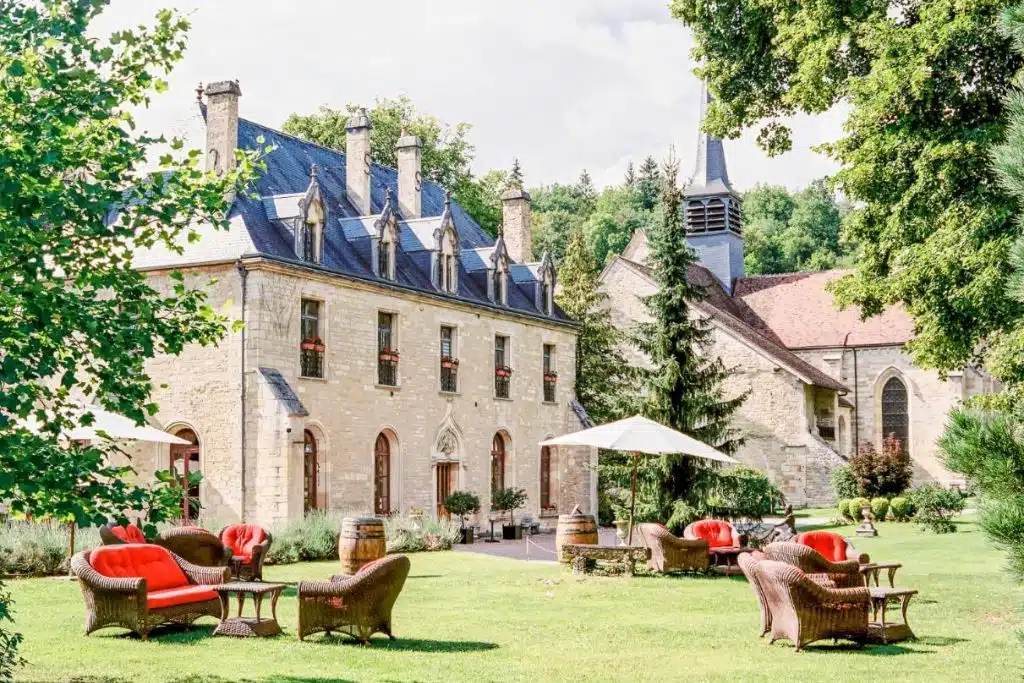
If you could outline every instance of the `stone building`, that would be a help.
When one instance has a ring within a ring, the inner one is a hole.
[[[942,434],[947,411],[969,396],[997,389],[990,378],[975,367],[966,367],[942,380],[936,372],[915,367],[903,347],[913,336],[913,321],[898,305],[869,320],[861,320],[857,309],[837,310],[825,285],[845,273],[837,271],[745,277],[744,272],[741,198],[729,182],[722,142],[702,132],[699,140],[696,170],[683,195],[688,241],[699,257],[690,277],[705,287],[707,300],[693,303],[694,313],[709,321],[714,333],[711,352],[734,371],[726,386],[731,396],[749,392],[734,422],[747,440],[736,457],[746,464],[768,472],[794,505],[831,504],[830,472],[867,442],[879,447],[885,435],[896,435],[912,455],[917,479],[959,484],[937,459],[936,439]],[[601,278],[613,319],[623,329],[648,318],[642,298],[658,290],[658,283],[646,264],[649,254],[645,233],[637,230],[627,248],[607,265]],[[626,351],[637,364],[648,362],[635,348]],[[702,105],[711,101],[705,92]]]
[[[226,232],[202,228],[199,242],[182,243],[183,254],[157,249],[137,254],[134,266],[148,273],[153,286],[170,288],[170,272],[180,270],[193,282],[208,285],[211,303],[245,325],[214,347],[189,347],[179,356],[159,356],[150,365],[160,411],[153,423],[192,442],[190,447],[143,446],[134,455],[133,464],[143,480],[160,468],[200,470],[205,477],[198,493],[207,514],[271,525],[294,519],[313,509],[382,514],[419,510],[444,515],[443,498],[455,489],[476,492],[484,503],[483,522],[493,488],[519,486],[528,492],[527,512],[547,523],[575,505],[596,510],[595,450],[539,448],[540,440],[579,429],[585,417],[572,395],[576,328],[554,304],[555,270],[549,257],[534,260],[530,247],[530,197],[517,188],[503,195],[504,233],[491,240],[441,187],[421,179],[421,142],[404,134],[397,147],[398,169],[371,164],[371,124],[364,111],[348,121],[346,154],[324,148],[239,117],[240,86],[234,81],[208,84],[194,121],[205,141],[207,167],[216,170],[233,163],[235,150],[273,146],[253,196],[233,198]]]

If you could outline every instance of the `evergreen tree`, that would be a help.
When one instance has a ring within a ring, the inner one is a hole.
[[[637,179],[634,165],[632,161],[628,162],[628,163],[624,178],[624,185],[629,188],[635,188]]]
[[[657,162],[652,156],[648,156],[641,165],[637,178],[637,196],[638,208],[645,211],[652,211],[658,204],[661,187],[660,171]]]
[[[584,218],[590,217],[596,207],[597,199],[597,192],[593,184],[591,177],[586,169],[583,169],[576,183],[573,187],[573,194],[577,202],[578,210],[578,214]]]
[[[743,442],[729,421],[747,396],[727,397],[722,384],[729,374],[720,359],[709,354],[712,333],[709,323],[694,315],[690,302],[704,300],[706,292],[687,278],[696,256],[687,244],[682,215],[682,194],[676,183],[678,162],[672,153],[664,165],[661,198],[663,221],[651,232],[651,262],[660,285],[659,291],[645,300],[653,322],[638,325],[636,343],[651,361],[651,368],[646,374],[646,399],[643,412],[650,418],[691,436],[725,453],[734,453]],[[659,459],[647,458],[645,467],[652,479],[649,494],[656,516],[676,523],[699,505],[713,480],[712,466],[705,460],[670,454]]]
[[[521,167],[518,158],[514,158],[513,165],[507,177],[507,188],[510,189],[514,188],[519,189],[523,189],[524,180]]]
[[[574,227],[559,273],[560,292],[557,298],[558,304],[569,317],[580,323],[577,339],[575,396],[597,424],[623,417],[635,407],[636,374],[621,352],[623,335],[612,323],[609,312],[603,304],[608,296],[599,290],[598,275],[592,252],[585,239],[582,224]]]

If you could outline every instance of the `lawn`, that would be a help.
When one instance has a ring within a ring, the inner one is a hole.
[[[302,644],[294,638],[296,606],[292,588],[283,596],[278,612],[287,634],[270,640],[211,639],[212,619],[202,619],[192,631],[157,630],[148,643],[114,629],[82,636],[83,606],[77,584],[60,578],[11,581],[19,628],[26,636],[23,653],[30,662],[20,679],[30,681],[176,681],[180,683],[375,681],[758,681],[1020,681],[1024,672],[1020,642],[1016,633],[1021,592],[1001,569],[1002,559],[971,521],[963,521],[958,534],[936,537],[904,524],[880,524],[880,538],[862,540],[856,545],[878,559],[903,561],[898,582],[921,590],[910,606],[910,622],[920,639],[913,643],[861,649],[825,641],[796,654],[784,641],[771,646],[757,636],[759,614],[755,597],[742,579],[678,577],[577,577],[559,566],[459,553],[413,555],[413,569],[395,611],[396,642],[377,637],[369,648],[317,636]],[[326,576],[336,569],[333,562],[269,568],[266,579],[286,582]]]

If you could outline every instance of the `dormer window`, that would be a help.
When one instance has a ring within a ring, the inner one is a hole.
[[[378,257],[378,273],[381,278],[390,280],[394,280],[393,267],[394,242],[389,240],[387,241],[382,241],[379,246]]]
[[[375,252],[374,266],[376,275],[382,279],[395,280],[396,248],[398,239],[397,232],[397,225],[392,206],[392,192],[389,187],[386,193],[386,201],[380,217],[374,223],[376,233],[373,237],[373,248]]]
[[[299,204],[301,212],[296,224],[296,252],[301,260],[318,264],[322,262],[323,238],[323,232],[326,219],[326,215],[317,174],[317,168],[314,164],[311,173],[311,181],[305,195]]]
[[[434,231],[434,236],[437,241],[435,256],[435,282],[438,289],[443,292],[454,294],[458,294],[458,261],[460,248],[458,235],[452,218],[450,192],[446,193],[445,206],[438,228]]]
[[[553,314],[553,310],[552,289],[550,281],[545,280],[542,285],[542,291],[541,296],[544,313],[549,316]]]
[[[495,303],[501,305],[507,305],[507,271],[504,266],[500,261],[494,270],[493,278],[494,278],[493,286],[494,298]]]
[[[538,310],[549,316],[554,315],[554,296],[556,272],[553,261],[547,252],[543,258],[537,271],[537,279],[535,294],[535,304]]]

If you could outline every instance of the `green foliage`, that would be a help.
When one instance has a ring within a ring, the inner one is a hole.
[[[311,511],[302,520],[297,520],[280,529],[272,529],[273,540],[265,560],[266,564],[287,564],[303,561],[314,561],[336,559],[338,555],[338,539],[342,518],[340,514],[318,511]]]
[[[0,526],[0,576],[53,576],[67,573],[69,569],[70,524],[53,520],[38,521],[10,520]],[[75,552],[89,549],[100,544],[98,530],[78,528],[75,535]]]
[[[479,512],[481,505],[479,497],[471,492],[456,491],[447,496],[444,501],[445,508],[459,519],[460,523],[464,523],[465,516]]]
[[[858,497],[851,500],[848,505],[848,515],[853,521],[858,522],[863,519],[863,515],[862,510],[866,507],[870,508],[871,504],[870,500],[864,497]]]
[[[914,513],[914,510],[910,500],[905,497],[899,496],[893,498],[890,502],[890,509],[894,520],[902,522],[909,520]]]
[[[849,458],[849,468],[856,482],[860,494],[872,497],[897,495],[903,493],[910,485],[913,473],[913,465],[908,452],[902,446],[898,439],[891,435],[883,440],[882,449],[879,453],[871,442],[862,443],[859,452]]]
[[[840,518],[848,518],[848,509],[849,499],[839,499],[836,504],[836,510]]]
[[[388,553],[408,553],[413,552],[450,550],[453,544],[460,540],[460,523],[452,519],[437,519],[425,516],[415,520],[400,516],[385,517],[386,548]]]
[[[165,291],[154,290],[145,274],[130,268],[134,250],[155,247],[180,252],[184,243],[198,238],[197,226],[227,227],[227,194],[243,190],[258,169],[258,154],[238,153],[235,170],[220,175],[202,170],[202,152],[183,150],[182,141],[151,137],[136,130],[131,112],[149,103],[151,96],[167,87],[163,78],[182,56],[188,22],[174,11],[160,11],[151,27],[141,26],[103,37],[90,24],[108,4],[105,0],[11,0],[0,13],[0,131],[0,244],[0,466],[0,500],[9,500],[11,510],[97,524],[124,511],[149,509],[154,518],[174,513],[154,507],[152,492],[128,482],[131,467],[111,464],[117,448],[108,441],[64,444],[61,433],[94,420],[74,399],[84,398],[141,423],[158,408],[150,399],[153,388],[145,367],[156,354],[179,354],[188,344],[214,344],[225,335],[227,319],[210,308],[202,285],[177,274]],[[147,156],[161,149],[161,174],[145,172]]]
[[[944,488],[936,484],[927,484],[914,489],[909,496],[916,511],[916,519],[919,525],[925,529],[938,534],[956,532],[956,526],[951,520],[954,515],[963,510],[964,500],[959,492]]]
[[[1000,12],[1016,0],[977,0],[972,2],[879,0],[872,2],[760,2],[672,0],[671,11],[692,29],[699,75],[708,79],[716,100],[711,106],[705,128],[720,137],[734,137],[747,126],[762,125],[758,142],[772,154],[791,148],[790,130],[778,120],[797,113],[820,114],[840,105],[848,111],[842,138],[820,148],[841,166],[832,183],[855,207],[843,222],[844,238],[858,245],[855,273],[839,281],[834,289],[840,304],[859,306],[865,315],[875,315],[891,304],[902,303],[915,322],[915,337],[907,346],[917,364],[945,371],[959,370],[986,349],[990,338],[1019,319],[1023,305],[1006,297],[1010,247],[1018,232],[1013,220],[1017,204],[997,182],[989,161],[994,146],[1004,139],[1005,97],[1022,62],[999,27]]]
[[[0,580],[0,683],[13,683],[16,670],[27,663],[18,653],[18,649],[23,640],[22,634],[8,631],[1,626],[6,622],[13,622],[12,601],[9,592],[4,583]]]
[[[860,491],[857,480],[853,473],[848,465],[844,465],[834,469],[830,476],[830,481],[833,491],[839,499],[849,499],[860,495]]]
[[[526,491],[521,488],[510,487],[497,490],[492,493],[492,498],[491,509],[496,511],[507,512],[509,515],[509,524],[514,525],[514,511],[523,507],[526,503],[528,499]]]
[[[452,126],[431,115],[419,112],[407,95],[392,99],[378,99],[366,110],[372,124],[371,139],[371,155],[374,163],[393,168],[397,167],[397,143],[403,132],[418,136],[422,144],[421,174],[424,179],[452,191],[453,197],[489,234],[494,235],[500,220],[500,193],[505,185],[494,187],[492,175],[486,183],[475,181],[470,168],[476,149],[468,139],[471,124],[460,122]],[[288,134],[343,152],[346,147],[346,122],[361,110],[361,105],[350,103],[343,109],[336,109],[323,104],[315,114],[303,115],[292,113],[281,126]]]
[[[877,497],[871,500],[871,509],[874,516],[878,521],[884,521],[888,514],[890,507],[890,503],[889,499],[882,497]]]
[[[766,274],[820,270],[845,265],[852,248],[840,241],[841,208],[824,182],[819,179],[800,192],[791,193],[783,186],[759,185],[744,194],[744,210],[745,268],[748,274]]]
[[[711,330],[707,322],[691,314],[691,302],[702,300],[707,294],[688,279],[687,274],[696,257],[687,244],[681,213],[681,193],[676,184],[678,164],[673,155],[666,163],[662,173],[664,184],[661,197],[662,223],[651,234],[651,261],[661,289],[644,301],[653,321],[637,326],[634,342],[651,361],[651,369],[644,373],[646,396],[643,411],[647,417],[685,433],[726,453],[734,452],[743,442],[729,421],[746,396],[727,397],[723,384],[729,373],[719,359],[704,353],[711,341]],[[715,480],[710,462],[680,455],[643,458],[641,483],[644,503],[654,507],[656,518],[667,519],[679,508],[677,500],[689,508],[698,508],[712,493]],[[627,481],[619,479],[620,486],[628,485]]]
[[[946,466],[951,470],[963,474],[981,496],[982,528],[1008,554],[1013,572],[1024,578],[1024,435],[1021,405],[1013,408],[999,410],[957,409],[950,414],[946,430],[939,443]]]
[[[785,503],[785,498],[777,486],[761,471],[746,467],[736,467],[728,469],[715,471],[715,480],[707,497],[700,505],[700,516],[706,516],[722,519],[759,521],[764,517],[772,514]]]
[[[608,297],[599,287],[598,275],[590,251],[585,242],[582,228],[577,226],[559,272],[557,302],[566,315],[580,324],[576,344],[575,396],[594,421],[599,424],[626,416],[635,405],[637,380],[636,373],[620,351],[623,335],[613,324],[605,303]]]

